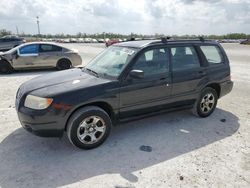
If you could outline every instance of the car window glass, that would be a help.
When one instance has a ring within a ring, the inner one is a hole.
[[[168,70],[168,65],[169,65],[167,52],[168,51],[163,48],[161,49],[155,49],[149,50],[141,54],[139,58],[137,60],[133,67],[134,70],[140,70],[144,71],[144,75],[145,77],[159,74],[164,73],[166,73]]]
[[[172,66],[174,71],[177,70],[181,70],[195,68],[200,67],[199,59],[198,58],[197,54],[193,46],[186,47],[180,46],[182,47],[172,47],[171,50],[172,62]]]
[[[109,75],[107,76],[116,77],[120,75],[120,74],[136,53],[137,50],[132,48],[113,46],[111,46],[105,50],[90,62],[85,68],[88,69],[92,70],[100,74]]]
[[[41,44],[40,47],[40,52],[49,52],[62,51],[62,48],[58,46],[46,44]]]
[[[153,50],[151,50],[146,52],[145,53],[145,57],[146,61],[151,61],[153,58]]]
[[[28,45],[21,48],[20,48],[19,52],[21,53],[19,54],[34,54],[38,53],[38,45],[36,44],[31,44],[33,45]]]
[[[200,47],[206,58],[210,65],[211,64],[215,64],[222,63],[222,58],[220,53],[218,47],[214,46],[200,46]]]

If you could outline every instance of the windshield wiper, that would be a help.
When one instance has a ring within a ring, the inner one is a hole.
[[[96,72],[88,68],[83,68],[86,70],[89,72],[90,72],[96,76],[97,77],[99,77],[99,74]]]

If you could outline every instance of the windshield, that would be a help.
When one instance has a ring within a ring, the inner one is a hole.
[[[124,47],[112,46],[111,46],[96,57],[89,63],[85,66],[85,70],[90,71],[95,74],[99,76],[100,75],[113,77],[117,78],[130,60],[131,60],[137,51],[137,49]]]

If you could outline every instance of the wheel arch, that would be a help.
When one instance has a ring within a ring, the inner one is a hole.
[[[13,62],[6,59],[7,58],[2,58],[0,61],[1,62],[0,66],[4,65],[3,66],[5,65],[6,67],[6,65],[10,67],[11,69],[11,73],[14,69],[13,64]]]
[[[214,89],[216,92],[219,99],[221,92],[221,88],[220,84],[216,83],[211,83],[207,85],[206,86],[206,87],[210,87]]]
[[[109,116],[112,122],[112,124],[115,120],[115,114],[113,109],[111,105],[106,102],[100,101],[99,102],[95,102],[84,104],[79,106],[71,112],[71,113],[67,119],[64,130],[67,130],[67,127],[69,120],[74,113],[78,110],[85,107],[90,106],[95,106],[100,108],[106,112]]]
[[[56,67],[60,61],[65,60],[69,61],[72,66],[72,62],[70,58],[68,57],[62,56],[64,57],[61,57],[57,60]]]

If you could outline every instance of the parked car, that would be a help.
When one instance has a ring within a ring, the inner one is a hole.
[[[105,42],[106,47],[108,47],[112,45],[120,42],[118,39],[111,39],[113,40],[109,40]]]
[[[244,45],[249,44],[250,44],[250,39],[246,39],[246,40],[240,42],[240,44],[246,44]]]
[[[64,47],[57,45],[53,43],[43,42],[34,42],[30,43],[26,43],[16,47],[6,52],[0,53],[0,72],[5,73],[10,73],[14,70],[21,69],[46,68],[55,67],[60,70],[68,69],[75,66],[81,65],[82,61],[81,58],[76,51],[68,49]]]
[[[7,50],[11,49],[21,44],[25,43],[25,40],[22,38],[16,36],[8,35],[6,36],[5,36],[1,38],[0,39],[0,51]]]
[[[108,136],[113,125],[129,120],[143,117],[161,112],[186,108],[191,108],[196,116],[203,117],[209,116],[214,110],[217,104],[217,100],[230,92],[233,86],[232,80],[231,82],[229,61],[226,54],[221,45],[214,41],[200,40],[165,40],[150,40],[125,42],[116,44],[108,48],[83,68],[78,68],[56,73],[52,73],[35,78],[21,85],[16,96],[16,108],[18,116],[23,128],[36,135],[48,137],[53,136],[62,136],[66,130],[69,139],[72,144],[80,148],[87,149],[95,148],[104,142]]]

